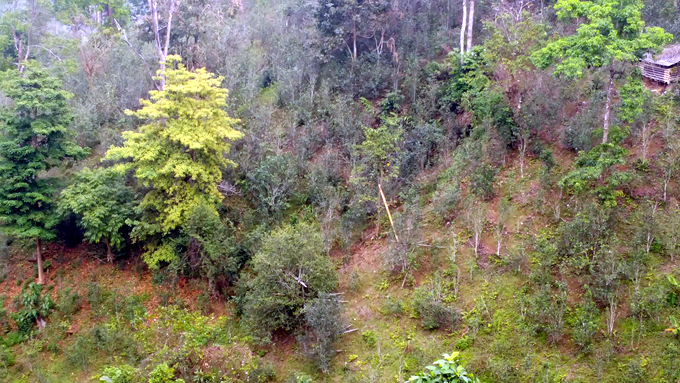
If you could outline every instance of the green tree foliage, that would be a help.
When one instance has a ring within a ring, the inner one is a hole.
[[[595,147],[588,152],[580,152],[578,157],[575,163],[576,169],[569,173],[558,182],[559,186],[568,188],[577,194],[588,191],[595,195],[603,206],[611,207],[616,206],[616,197],[621,195],[621,192],[616,189],[630,180],[630,174],[626,172],[616,170],[612,167],[625,163],[624,156],[627,151],[616,143],[604,143]],[[594,184],[599,180],[605,180],[600,184]]]
[[[304,307],[305,323],[307,327],[306,333],[298,338],[305,352],[308,356],[318,367],[322,372],[327,373],[330,366],[331,357],[335,354],[334,341],[343,333],[342,306],[337,294],[320,293],[319,297],[306,303]]]
[[[138,370],[131,366],[125,364],[118,367],[110,366],[105,367],[99,379],[101,381],[111,383],[132,383],[136,381]]]
[[[642,0],[594,0],[590,1],[570,0],[560,0],[554,5],[560,20],[576,19],[580,22],[574,34],[557,39],[533,54],[532,59],[536,66],[545,68],[556,62],[555,75],[563,75],[568,78],[581,77],[585,68],[593,67],[597,68],[604,67],[608,72],[608,80],[603,129],[602,143],[608,142],[609,117],[614,78],[624,70],[623,65],[635,63],[646,51],[657,51],[665,44],[671,41],[672,36],[657,27],[645,28],[645,23],[641,20],[640,11],[643,6]]]
[[[50,312],[54,307],[54,305],[49,294],[43,294],[44,286],[30,282],[24,289],[19,297],[19,309],[15,312],[11,314],[12,319],[15,321],[17,328],[21,334],[27,335],[31,330],[38,320],[42,320],[47,317]]]
[[[179,56],[168,56],[165,74],[165,88],[160,91],[150,91],[151,100],[141,100],[142,109],[127,113],[146,121],[137,132],[127,131],[122,134],[125,141],[123,147],[110,147],[106,159],[131,161],[117,165],[122,169],[133,169],[135,176],[143,186],[151,188],[138,207],[144,211],[142,222],[133,229],[133,236],[139,240],[158,233],[165,234],[183,224],[192,208],[202,204],[213,206],[221,202],[223,198],[216,186],[222,179],[222,170],[234,163],[224,157],[230,150],[230,141],[238,139],[243,135],[232,127],[239,121],[229,117],[225,111],[227,90],[219,87],[222,77],[216,77],[202,68],[190,73],[181,63]],[[162,260],[173,260],[172,252],[165,243],[159,247],[150,247],[144,258],[152,267]]]
[[[617,114],[620,120],[629,123],[634,122],[636,118],[642,114],[644,110],[643,108],[645,100],[645,97],[649,92],[645,90],[639,70],[635,69],[627,78],[625,82],[621,87],[619,92],[620,98],[620,106]]]
[[[175,368],[169,366],[166,362],[161,364],[157,365],[149,375],[148,383],[183,383],[186,382],[182,379],[174,379],[175,372]]]
[[[365,51],[368,44],[373,43],[371,36],[382,29],[383,35],[387,26],[385,22],[387,14],[391,7],[389,0],[367,0],[363,1],[343,0],[332,0],[328,1],[321,1],[321,6],[317,15],[319,31],[324,38],[326,49],[332,53],[337,50],[342,51],[348,51],[353,61],[357,59],[359,51]],[[364,40],[369,40],[367,45]]]
[[[207,279],[210,291],[220,291],[233,281],[242,261],[234,257],[234,249],[233,224],[227,219],[221,219],[218,213],[212,206],[201,204],[191,209],[181,231],[187,242],[183,247],[186,248],[184,260],[182,266],[187,268],[188,274],[198,275]]]
[[[471,52],[465,55],[461,65],[459,57],[455,54],[449,54],[448,60],[452,67],[450,73],[451,79],[448,86],[447,93],[447,99],[453,104],[455,109],[464,110],[472,110],[472,101],[480,94],[488,88],[491,84],[488,74],[489,70],[483,48],[478,46],[472,48]]]
[[[291,155],[284,154],[282,155],[270,155],[263,158],[259,166],[247,173],[248,187],[258,203],[258,209],[262,216],[279,216],[283,211],[289,207],[289,198],[293,195],[295,183],[297,176],[297,168]]]
[[[0,48],[4,52],[0,61],[0,70],[4,66],[11,63],[22,72],[25,68],[23,62],[36,57],[38,52],[47,49],[39,44],[46,33],[46,26],[50,19],[47,11],[47,4],[39,0],[31,0],[23,1],[13,0],[0,3],[0,36]]]
[[[266,339],[272,331],[279,329],[290,331],[297,329],[305,320],[305,304],[318,297],[322,293],[331,293],[337,286],[337,277],[332,264],[325,251],[319,228],[314,224],[300,223],[295,226],[285,226],[277,229],[264,239],[261,249],[252,260],[252,270],[255,276],[247,282],[248,291],[243,300],[244,319],[255,334]]]
[[[402,130],[400,126],[400,118],[393,114],[381,116],[382,124],[377,128],[364,127],[365,140],[359,145],[356,148],[363,161],[361,165],[355,170],[355,174],[359,175],[357,182],[363,182],[367,184],[373,184],[374,188],[376,182],[382,184],[383,180],[397,177],[399,168],[398,162],[401,150],[399,143],[402,134]]]
[[[114,257],[113,250],[119,250],[124,243],[124,239],[120,231],[123,226],[130,223],[134,213],[134,194],[132,188],[125,185],[124,174],[110,168],[84,168],[74,176],[70,185],[62,191],[58,204],[61,213],[72,212],[80,217],[78,224],[84,229],[87,242],[94,243],[104,242],[107,248],[107,261],[112,262]]]
[[[431,366],[427,366],[426,371],[412,377],[406,382],[417,383],[477,383],[480,381],[475,378],[473,374],[468,372],[462,365],[462,360],[460,355],[457,351],[451,354],[443,354],[444,359],[437,360]]]
[[[593,299],[592,294],[588,286],[585,286],[586,291],[583,302],[577,304],[573,311],[570,321],[572,328],[572,339],[576,345],[578,345],[582,353],[588,353],[592,351],[593,345],[593,338],[597,332],[599,327],[599,311]]]
[[[0,220],[2,224],[2,231],[11,236],[24,239],[36,239],[39,275],[39,283],[43,282],[40,248],[42,240],[52,240],[55,236],[54,227],[59,220],[54,210],[55,177],[46,176],[45,172],[64,163],[67,158],[78,159],[85,157],[87,151],[76,145],[68,129],[71,119],[67,101],[72,95],[63,90],[61,82],[33,63],[28,63],[23,74],[13,71],[6,72],[2,77],[2,91],[14,102],[10,107],[2,111],[0,118],[0,128],[2,132],[0,139]]]
[[[380,115],[381,123],[378,128],[367,127],[363,128],[365,140],[355,147],[360,160],[352,172],[350,183],[354,185],[358,202],[363,203],[375,204],[376,209],[379,213],[382,205],[380,188],[386,189],[389,196],[389,190],[383,182],[397,178],[399,174],[399,164],[401,156],[401,140],[403,131],[401,127],[401,119],[395,113]],[[372,110],[371,106],[364,100],[368,110]]]
[[[61,22],[70,24],[75,28],[80,28],[99,25],[115,28],[117,21],[121,25],[125,25],[130,17],[129,3],[122,0],[110,0],[106,1],[94,0],[54,0],[52,4],[56,16]]]

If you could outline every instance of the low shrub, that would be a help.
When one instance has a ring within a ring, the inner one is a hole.
[[[135,383],[139,381],[139,371],[135,368],[131,366],[127,365],[122,365],[117,367],[111,366],[105,367],[101,375],[99,380],[110,383]]]
[[[493,185],[495,177],[495,172],[493,168],[487,164],[481,164],[475,168],[471,175],[472,190],[477,196],[486,201],[491,200],[494,196],[494,192]]]
[[[366,344],[370,347],[374,347],[377,343],[377,335],[371,330],[367,330],[362,333],[362,338]]]
[[[298,338],[306,355],[310,358],[321,371],[327,372],[330,365],[330,358],[335,354],[335,350],[332,346],[338,336],[343,333],[342,307],[337,295],[332,295],[324,293],[314,300],[306,304],[304,308],[307,332]]]
[[[169,367],[166,363],[162,363],[157,365],[149,375],[149,383],[184,383],[184,379],[174,379],[175,367]]]
[[[251,371],[249,375],[248,382],[251,383],[262,383],[269,382],[275,380],[276,376],[275,371],[271,365],[266,364],[262,364],[258,362],[256,368]]]
[[[44,286],[31,282],[24,289],[18,299],[18,310],[10,315],[14,320],[20,333],[24,334],[28,334],[36,323],[36,321],[41,320],[46,317],[55,306],[51,299],[49,294],[42,294]]]
[[[412,377],[406,382],[413,383],[448,383],[461,382],[478,383],[479,381],[474,377],[472,373],[467,372],[462,365],[462,361],[458,352],[454,352],[453,354],[443,354],[444,358],[434,362],[432,366],[427,366],[426,371]]]
[[[385,315],[389,315],[399,317],[404,313],[405,309],[403,301],[399,299],[389,298],[384,302],[380,311]]]
[[[0,366],[1,368],[6,369],[9,367],[13,366],[16,362],[16,360],[11,350],[7,347],[1,344],[0,345]]]
[[[69,317],[77,313],[81,309],[82,305],[82,298],[77,292],[73,290],[70,287],[60,290],[57,296],[56,310],[64,316]]]
[[[435,286],[424,285],[417,289],[414,294],[412,304],[414,313],[421,319],[421,326],[427,330],[432,330],[440,328],[449,328],[461,319],[460,310],[443,302],[443,293]]]

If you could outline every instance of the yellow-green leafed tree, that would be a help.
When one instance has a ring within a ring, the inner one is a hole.
[[[224,109],[228,90],[219,87],[222,79],[203,69],[190,72],[182,65],[180,56],[168,56],[166,60],[165,85],[161,91],[150,91],[150,100],[141,100],[142,109],[125,112],[146,121],[137,131],[127,131],[123,133],[124,143],[123,147],[111,147],[105,158],[111,160],[128,160],[116,166],[134,170],[135,176],[144,187],[150,188],[139,206],[143,213],[141,221],[136,223],[132,234],[135,239],[140,240],[156,235],[163,235],[183,225],[189,212],[198,205],[216,206],[223,198],[216,186],[222,179],[222,169],[235,164],[224,157],[230,148],[230,142],[243,136],[234,126],[239,120],[229,117]],[[147,246],[146,262],[154,268],[158,261],[172,261],[169,246],[149,242]]]

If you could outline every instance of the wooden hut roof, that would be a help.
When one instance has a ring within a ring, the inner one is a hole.
[[[672,45],[667,47],[659,54],[654,57],[651,53],[647,53],[642,60],[644,62],[651,63],[667,67],[669,67],[680,63],[680,45]]]

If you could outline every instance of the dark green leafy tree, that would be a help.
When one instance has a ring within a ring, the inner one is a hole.
[[[68,126],[72,120],[67,101],[71,94],[63,90],[61,82],[33,63],[27,63],[23,74],[13,71],[7,72],[2,76],[1,87],[6,96],[13,101],[12,106],[3,110],[0,119],[0,127],[2,134],[0,138],[0,219],[2,230],[8,235],[20,239],[32,239],[36,241],[36,256],[38,264],[38,283],[44,283],[42,266],[41,241],[55,239],[54,227],[59,220],[54,208],[55,178],[47,175],[46,171],[65,163],[67,159],[81,159],[87,155],[87,151],[77,145],[72,139]]]
[[[187,216],[187,220],[183,226],[181,231],[186,241],[186,256],[180,258],[183,262],[178,263],[185,267],[187,274],[196,275],[207,278],[210,292],[222,291],[233,281],[242,261],[234,256],[234,247],[233,224],[227,219],[221,219],[218,213],[212,206],[205,204],[200,204],[190,210]]]
[[[248,289],[244,301],[244,319],[255,334],[267,339],[272,331],[279,329],[290,331],[297,329],[305,320],[304,306],[323,293],[331,293],[337,286],[337,277],[330,259],[326,254],[319,228],[314,224],[300,223],[295,226],[285,226],[274,231],[264,240],[261,249],[252,260],[252,270],[255,275],[247,284]]]
[[[545,68],[556,62],[555,74],[570,78],[581,77],[585,68],[604,68],[607,72],[607,81],[602,143],[607,143],[610,121],[610,111],[615,78],[621,75],[647,51],[657,51],[665,44],[671,41],[672,37],[661,28],[653,27],[646,28],[639,13],[643,7],[642,0],[594,0],[590,1],[570,0],[559,0],[555,5],[559,20],[577,20],[578,26],[574,34],[554,40],[531,56],[536,67]]]
[[[58,205],[60,213],[72,212],[80,217],[79,224],[84,230],[84,235],[88,242],[93,243],[103,242],[107,248],[107,261],[112,262],[114,258],[113,250],[118,250],[124,243],[124,238],[120,231],[123,226],[130,223],[134,213],[134,196],[132,188],[125,185],[124,174],[112,168],[84,168],[73,177],[72,184],[62,191]]]

